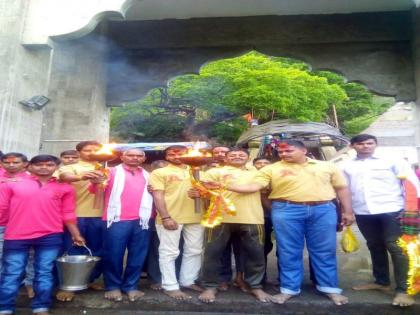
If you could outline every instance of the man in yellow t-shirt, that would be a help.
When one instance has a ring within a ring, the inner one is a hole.
[[[84,141],[76,144],[76,149],[80,155],[80,159],[78,163],[63,166],[59,169],[58,174],[60,181],[72,184],[76,192],[76,212],[78,228],[85,237],[87,247],[91,249],[93,255],[100,257],[102,254],[105,226],[102,220],[102,209],[94,208],[95,195],[89,192],[88,188],[90,184],[90,180],[99,178],[103,176],[102,172],[94,170],[97,163],[93,158],[93,154],[101,148],[101,144],[96,141]],[[64,245],[66,251],[70,250],[70,254],[75,254],[80,253],[86,254],[85,249],[72,248],[73,244],[70,234],[66,232],[64,238]],[[69,291],[58,291],[56,298],[61,301],[71,301],[74,297],[74,293]],[[100,276],[102,272],[102,266],[100,261],[92,273],[90,280],[92,282]],[[90,287],[94,289],[102,289],[102,285],[91,283]]]
[[[192,188],[190,180],[189,169],[178,158],[187,152],[187,148],[183,146],[170,146],[165,151],[165,158],[169,163],[166,167],[160,168],[153,171],[150,178],[150,184],[153,189],[154,202],[158,213],[156,220],[156,230],[160,241],[159,250],[159,262],[162,278],[162,288],[167,295],[178,300],[185,300],[192,297],[180,290],[180,286],[186,288],[194,290],[202,290],[195,283],[199,275],[201,267],[201,258],[203,246],[203,237],[204,229],[200,224],[202,214],[195,212],[193,199],[187,197],[187,192]],[[184,241],[183,252],[179,278],[179,284],[176,276],[175,267],[175,261],[179,254],[179,244],[182,233]]]
[[[218,288],[219,291],[224,291],[228,290],[230,281],[232,280],[232,251],[234,255],[235,261],[236,276],[234,280],[234,284],[243,291],[247,292],[249,288],[243,279],[244,275],[243,270],[241,255],[239,244],[239,238],[233,235],[228,243],[226,248],[221,258],[222,264],[220,276],[220,282]],[[215,168],[219,168],[226,165],[226,156],[230,149],[229,147],[222,145],[215,145],[212,149],[213,162],[211,166]]]
[[[218,279],[215,275],[220,275],[220,271],[222,267],[221,258],[228,243],[232,236],[239,240],[239,245],[242,255],[245,279],[249,286],[252,294],[259,300],[263,302],[268,302],[272,300],[272,296],[263,291],[261,283],[264,277],[265,269],[264,244],[264,215],[259,191],[244,194],[227,191],[223,194],[233,202],[237,212],[236,216],[225,216],[222,224],[210,229],[206,229],[205,238],[205,247],[202,271],[202,282],[206,289],[198,298],[202,301],[208,303],[214,302],[217,293]],[[247,150],[236,148],[229,151],[226,156],[226,166],[212,169],[206,172],[204,179],[220,183],[243,184],[251,183],[255,181],[256,171],[246,169],[246,164],[249,157]]]
[[[306,242],[317,283],[317,289],[328,296],[336,305],[346,304],[349,300],[341,294],[342,290],[338,288],[338,282],[336,252],[336,228],[337,216],[333,199],[337,197],[341,204],[342,212],[342,224],[349,225],[354,222],[354,215],[352,210],[350,193],[344,175],[333,163],[309,159],[306,155],[307,151],[302,141],[288,140],[279,144],[278,150],[281,161],[262,168],[253,183],[245,185],[228,184],[228,189],[232,191],[246,193],[257,191],[270,185],[271,191],[269,198],[272,202],[272,220],[277,242],[277,247],[279,258],[281,293],[275,296],[275,302],[282,304],[292,297],[300,293],[300,288],[303,278],[303,249]]]

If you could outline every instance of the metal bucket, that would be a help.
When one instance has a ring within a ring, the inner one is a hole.
[[[94,268],[97,263],[101,258],[99,257],[93,256],[89,248],[85,246],[90,255],[68,255],[68,251],[62,256],[56,259],[56,263],[58,271],[59,285],[60,289],[68,291],[75,291],[87,289],[89,283],[89,279]]]

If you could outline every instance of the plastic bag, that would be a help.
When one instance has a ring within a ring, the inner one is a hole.
[[[349,253],[350,253],[354,252],[358,250],[360,246],[359,242],[350,227],[351,226],[346,226],[343,232],[341,242],[341,246],[344,252]]]

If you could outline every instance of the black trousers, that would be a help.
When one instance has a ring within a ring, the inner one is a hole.
[[[243,264],[245,277],[245,281],[249,284],[251,288],[262,288],[261,283],[264,277],[265,267],[264,244],[264,225],[252,224],[223,223],[212,229],[206,229],[204,243],[205,241],[204,256],[202,270],[202,282],[203,286],[208,288],[217,287],[222,280],[220,276],[222,267],[223,254],[229,241],[233,237],[240,241],[240,248],[243,254],[244,260]]]
[[[390,275],[389,270],[388,251],[391,256],[396,284],[396,292],[406,292],[407,288],[408,264],[408,260],[396,242],[401,235],[401,230],[400,223],[398,219],[401,212],[386,213],[371,215],[356,215],[356,221],[361,232],[367,242],[367,246],[371,255],[373,271],[373,275],[375,279],[375,283],[382,285],[390,285]]]

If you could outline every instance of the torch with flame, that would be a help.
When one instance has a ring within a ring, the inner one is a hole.
[[[97,185],[97,187],[94,202],[94,209],[102,209],[104,202],[104,192],[106,187],[107,181],[109,174],[109,170],[107,166],[108,162],[113,160],[117,157],[113,149],[115,145],[113,144],[103,144],[100,149],[93,154],[93,159],[97,162],[95,166],[95,170],[102,172],[106,179],[102,183]]]
[[[180,157],[181,162],[190,166],[190,175],[192,183],[194,187],[198,188],[196,184],[200,181],[200,167],[206,165],[212,159],[212,155],[210,152],[206,152],[201,149],[199,142],[196,142],[193,147],[188,149],[187,153]],[[201,210],[201,200],[197,197],[194,201],[195,212],[200,214]]]
[[[203,216],[201,223],[204,227],[212,228],[220,224],[223,219],[223,213],[230,215],[236,215],[236,209],[231,201],[223,196],[224,188],[214,189],[207,189],[200,180],[199,173],[201,166],[205,165],[213,159],[211,153],[202,151],[199,143],[195,143],[193,149],[189,149],[187,153],[179,158],[185,164],[190,165],[190,175],[192,186],[200,191],[200,195],[209,197],[210,201],[210,205]],[[195,212],[201,212],[201,200],[197,198],[194,199],[195,205]]]

